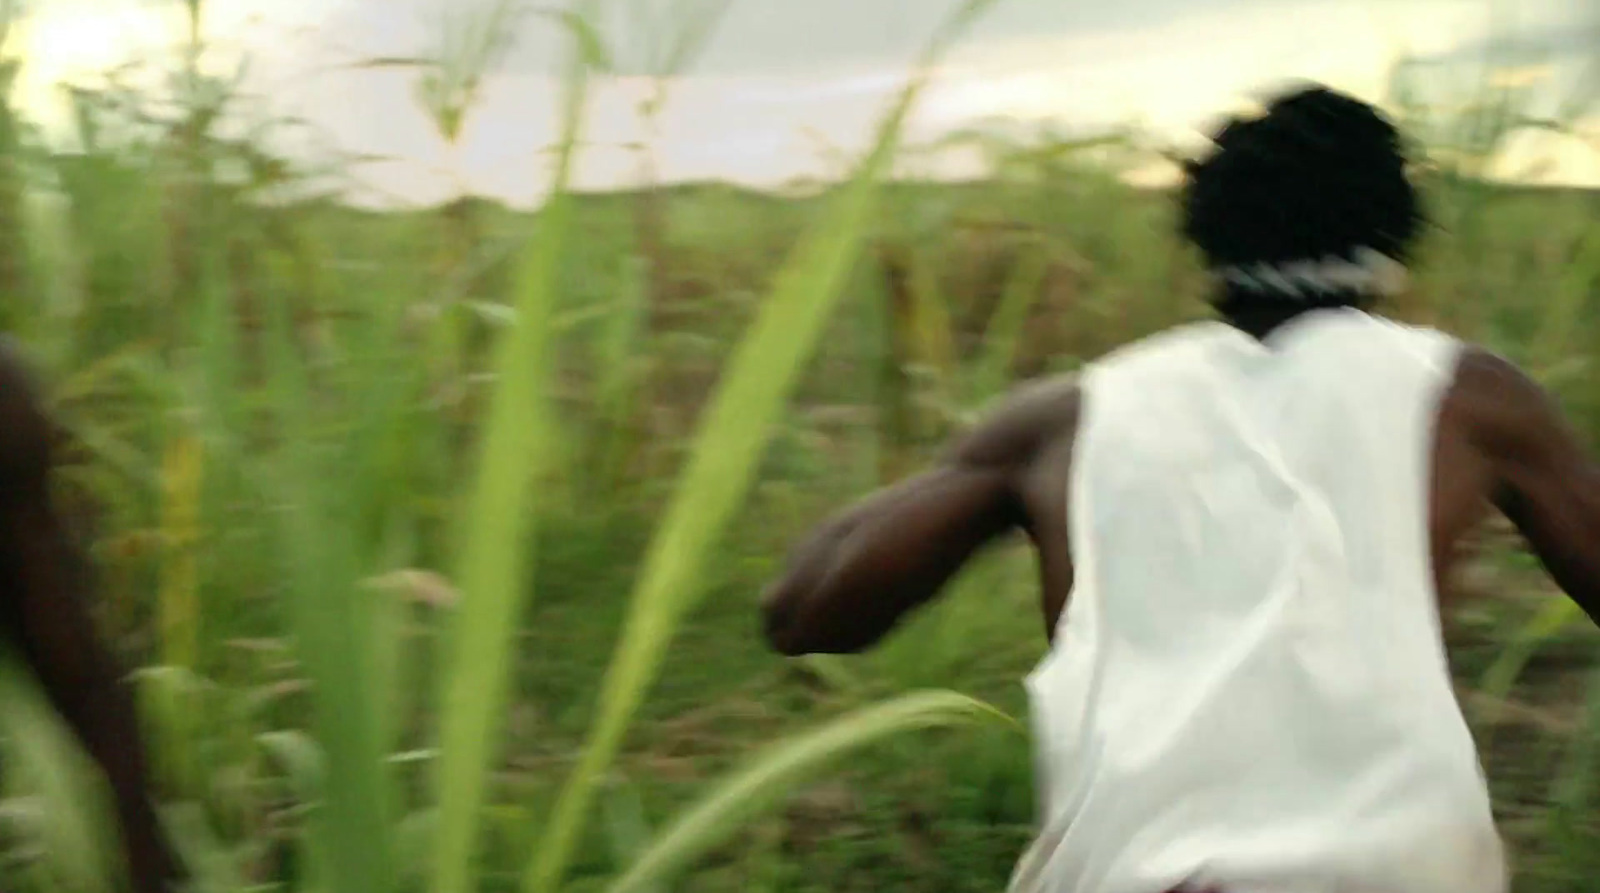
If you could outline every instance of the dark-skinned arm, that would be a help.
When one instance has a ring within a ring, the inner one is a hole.
[[[1476,348],[1462,357],[1451,402],[1467,421],[1474,444],[1488,462],[1496,504],[1526,540],[1554,581],[1595,621],[1600,624],[1600,465],[1590,456],[1550,395],[1512,363]]]
[[[1012,398],[952,446],[933,468],[878,492],[819,526],[791,555],[785,574],[767,590],[762,603],[766,637],[774,649],[786,655],[859,652],[879,642],[907,613],[928,602],[985,546],[1028,525],[1022,488],[1030,468],[1052,438],[1075,421],[1077,392],[1071,383],[1053,381],[1030,388]]]
[[[53,430],[19,364],[0,346],[0,631],[28,663],[51,703],[106,776],[114,801],[135,893],[164,893],[183,877],[163,835],[149,797],[145,758],[132,698],[108,649],[97,637],[87,606],[87,565],[75,547],[50,497]]]

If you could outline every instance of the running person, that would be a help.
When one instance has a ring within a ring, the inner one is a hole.
[[[86,601],[88,595],[82,558],[71,541],[48,493],[53,429],[21,362],[0,342],[0,637],[16,650],[37,677],[48,698],[107,778],[120,825],[129,874],[135,893],[167,893],[185,876],[159,826],[148,789],[145,754],[139,733],[133,701],[107,648],[97,639]]]
[[[1012,531],[1026,533],[1038,553],[1050,652],[1029,678],[1042,830],[1012,876],[1013,893],[1149,893],[1201,889],[1230,893],[1505,893],[1509,876],[1474,744],[1453,693],[1439,626],[1439,599],[1472,531],[1496,508],[1513,521],[1556,582],[1594,619],[1600,606],[1600,474],[1548,394],[1505,359],[1432,330],[1401,325],[1368,313],[1378,299],[1398,289],[1421,220],[1396,129],[1369,106],[1318,86],[1280,96],[1260,118],[1233,120],[1214,136],[1215,152],[1187,166],[1182,228],[1215,273],[1217,321],[1181,326],[1112,353],[1072,377],[1036,383],[1006,400],[928,471],[882,491],[820,526],[763,598],[766,637],[783,654],[856,652],[876,644],[906,613],[931,600],[974,553]]]

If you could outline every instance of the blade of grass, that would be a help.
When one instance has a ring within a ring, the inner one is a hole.
[[[542,386],[560,266],[573,207],[567,189],[578,146],[590,67],[596,62],[593,37],[581,15],[587,4],[581,2],[566,19],[576,44],[565,82],[566,95],[551,193],[540,216],[537,235],[524,252],[519,270],[517,320],[500,343],[496,364],[498,379],[481,443],[458,576],[463,598],[445,674],[436,781],[439,809],[431,888],[437,893],[465,893],[472,888],[474,845],[510,676],[510,653],[520,607],[529,588],[528,546],[536,530],[528,488],[547,438]]]
[[[217,834],[203,808],[194,803],[168,808],[163,817],[182,859],[194,874],[193,889],[198,893],[242,893],[253,889],[247,881],[248,871],[247,862]],[[323,893],[313,887],[301,886],[303,893]]]
[[[279,731],[259,734],[256,739],[257,744],[277,765],[300,803],[313,804],[322,801],[326,776],[325,757],[315,741],[296,731]],[[329,857],[326,839],[315,833],[302,832],[300,844],[306,864],[305,871],[306,878],[301,885],[302,889],[326,891]]]
[[[203,693],[205,682],[186,668],[174,666],[143,667],[132,674],[139,703],[141,720],[162,778],[171,790],[186,798],[198,795],[205,764],[198,720],[204,710]]]
[[[157,599],[160,615],[161,650],[165,665],[191,670],[197,669],[201,617],[198,590],[199,577],[196,544],[200,537],[201,488],[205,457],[201,441],[181,419],[174,419],[172,432],[164,453],[161,478],[163,495],[161,525],[163,545],[163,558]]]
[[[969,375],[968,405],[973,406],[987,400],[1002,389],[1008,381],[1023,328],[1040,295],[1045,276],[1049,269],[1050,257],[1044,245],[1029,246],[1020,260],[984,333],[980,355],[973,363]]]
[[[614,862],[620,872],[635,863],[647,849],[651,839],[650,824],[638,788],[627,778],[618,774],[609,786],[603,803],[610,848]],[[665,884],[645,882],[640,893],[666,893]]]
[[[757,459],[787,395],[839,297],[839,287],[859,255],[862,237],[877,207],[878,183],[894,156],[901,128],[937,59],[952,39],[995,0],[968,0],[935,38],[911,81],[883,121],[873,149],[777,274],[770,296],[725,369],[664,520],[653,539],[633,596],[633,604],[604,681],[597,714],[578,765],[560,794],[550,820],[524,874],[523,889],[529,893],[553,893],[560,884],[597,783],[617,751],[631,719],[657,669],[678,618],[692,604],[703,559],[748,490]]]
[[[376,679],[373,632],[357,589],[356,548],[350,519],[361,507],[347,504],[350,493],[328,482],[344,479],[314,425],[321,401],[313,394],[303,360],[295,348],[285,308],[278,303],[269,315],[270,365],[282,444],[269,470],[286,505],[277,513],[283,561],[289,582],[289,610],[298,655],[312,683],[314,735],[327,757],[326,798],[315,814],[313,832],[327,842],[329,888],[344,893],[390,893],[394,888],[391,788],[383,758],[383,693]]]
[[[1014,719],[984,703],[948,690],[911,693],[857,710],[795,736],[769,746],[676,818],[619,879],[607,888],[607,893],[639,893],[672,879],[695,859],[823,767],[850,752],[895,735],[928,728],[1000,723],[1021,729]]]
[[[111,890],[111,872],[103,857],[107,850],[109,812],[100,792],[85,784],[90,780],[89,765],[32,680],[28,667],[0,642],[0,732],[0,742],[8,771],[31,781],[46,805],[37,829],[48,852],[51,872],[69,889],[91,891]]]
[[[912,301],[909,340],[912,347],[912,361],[934,376],[935,387],[941,389],[952,382],[956,368],[956,350],[954,340],[954,327],[949,308],[950,297],[943,293],[937,263],[928,250],[914,249],[909,253]]]
[[[1507,698],[1525,666],[1538,649],[1564,630],[1585,616],[1576,603],[1566,598],[1558,598],[1549,602],[1522,626],[1481,677],[1479,688],[1485,694],[1497,700],[1503,700]]]
[[[640,386],[643,349],[647,334],[648,296],[644,269],[649,260],[635,254],[625,266],[621,300],[605,316],[597,351],[600,376],[595,402],[600,448],[600,460],[597,464],[596,494],[615,493],[627,458],[636,446],[630,437],[630,426],[638,411],[643,392]]]
[[[1546,364],[1571,356],[1570,343],[1572,334],[1581,330],[1581,326],[1585,300],[1593,291],[1594,283],[1600,276],[1600,228],[1592,228],[1580,242],[1573,262],[1568,265],[1556,291],[1547,304],[1540,329],[1536,337],[1537,354]]]
[[[1600,859],[1594,847],[1592,834],[1587,827],[1595,783],[1596,750],[1600,747],[1600,672],[1591,672],[1586,687],[1583,730],[1573,738],[1563,757],[1563,766],[1552,785],[1549,796],[1552,807],[1547,817],[1548,836],[1565,852],[1565,862],[1591,875]]]

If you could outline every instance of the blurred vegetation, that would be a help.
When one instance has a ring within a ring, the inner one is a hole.
[[[586,2],[549,21],[572,39],[554,197],[533,215],[464,192],[442,207],[382,212],[345,207],[327,190],[339,174],[273,151],[287,122],[262,115],[231,78],[206,73],[200,0],[193,0],[175,57],[142,62],[167,76],[157,91],[122,70],[70,88],[76,130],[66,149],[0,105],[0,321],[41,369],[67,434],[59,493],[97,563],[99,620],[135,673],[172,830],[206,891],[759,891],[1000,890],[1031,832],[1033,787],[1020,680],[1044,650],[1031,558],[1019,548],[998,549],[870,657],[780,662],[758,640],[753,602],[792,539],[830,508],[914,469],[942,439],[1013,381],[1069,370],[1116,345],[1204,313],[1205,278],[1174,233],[1170,195],[1130,187],[1120,175],[1157,152],[1138,133],[1079,138],[960,133],[941,146],[901,147],[897,131],[920,80],[887,113],[876,145],[845,183],[804,195],[658,182],[647,140],[636,190],[574,195],[563,174],[582,141],[585,88],[624,59],[657,84],[639,114],[653,118],[728,3],[645,4],[681,29],[647,46],[609,47]],[[1590,436],[1600,432],[1600,193],[1497,185],[1482,175],[1504,142],[1532,126],[1594,140],[1578,128],[1593,89],[1552,117],[1530,117],[1528,87],[1487,85],[1453,108],[1424,101],[1417,67],[1400,64],[1391,103],[1423,150],[1419,172],[1436,222],[1413,290],[1392,312],[1476,338],[1536,371]],[[1589,799],[1600,715],[1589,708],[1596,635],[1498,527],[1460,587],[1480,596],[1450,617],[1453,654],[1524,890],[1568,890],[1594,876],[1600,833]],[[93,777],[23,678],[0,671],[0,878],[13,893],[101,893],[118,874]],[[452,143],[521,8],[497,3],[442,22],[432,56],[365,63],[415,68],[419,106]],[[985,152],[994,175],[956,185],[885,177],[897,158],[960,148]],[[929,47],[928,63],[989,3],[974,0]]]

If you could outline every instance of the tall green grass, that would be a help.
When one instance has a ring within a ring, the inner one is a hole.
[[[992,4],[973,0],[944,27],[847,182],[811,200],[645,183],[635,196],[573,195],[587,84],[609,75],[611,48],[585,3],[554,20],[572,46],[550,200],[534,219],[483,202],[468,228],[450,208],[373,215],[318,202],[271,205],[255,201],[296,166],[225,136],[227,85],[213,84],[177,105],[111,81],[78,87],[80,153],[18,140],[0,150],[27,158],[28,204],[0,209],[26,232],[15,324],[51,378],[56,411],[73,436],[61,489],[95,546],[107,632],[144,666],[135,674],[172,826],[205,891],[362,891],[995,889],[1028,835],[1030,762],[1007,712],[1023,707],[1016,681],[1042,649],[1030,565],[1009,554],[979,568],[879,653],[857,660],[779,662],[756,639],[752,593],[790,539],[818,514],[875,482],[876,456],[894,452],[910,468],[928,444],[1018,377],[1057,369],[1195,313],[1204,282],[1171,231],[1166,199],[1120,185],[1102,150],[1132,151],[1126,138],[985,143],[1000,173],[979,185],[886,183],[904,121],[946,45]],[[1593,196],[1514,194],[1476,182],[1456,151],[1426,181],[1445,228],[1432,236],[1413,311],[1509,351],[1545,376],[1587,430],[1600,433],[1600,392],[1591,373],[1600,275]],[[24,893],[108,890],[115,872],[88,774],[27,687],[11,674],[0,693],[10,772],[0,806],[0,871]],[[1522,876],[1535,885],[1580,875],[1598,831],[1587,817],[1591,729],[1566,742],[1489,724],[1498,803],[1517,813],[1511,833],[1535,851]],[[1583,718],[1564,682],[1594,654],[1568,603],[1496,600],[1466,638],[1461,679],[1501,701],[1540,700]],[[421,92],[457,127],[498,45],[493,31],[461,32],[465,68]],[[682,6],[684,33],[647,53],[663,96],[721,13],[716,1]],[[461,319],[497,320],[488,364],[428,323],[443,294]],[[1489,153],[1518,120],[1501,99],[1461,127],[1474,153]],[[905,302],[894,306],[869,240],[907,258]],[[146,62],[188,74],[204,37],[198,4],[176,57]],[[1511,558],[1496,556],[1496,592],[1535,589]],[[949,726],[965,731],[900,741],[902,733]],[[866,371],[894,371],[895,387],[875,387]],[[915,423],[900,432],[883,419],[905,409]],[[243,187],[217,172],[259,170]]]
[[[866,707],[761,752],[742,769],[720,783],[692,808],[684,812],[641,853],[627,872],[608,887],[609,893],[631,893],[658,888],[691,865],[692,860],[733,832],[740,822],[749,820],[823,765],[880,739],[917,729],[968,724],[985,721],[1020,726],[990,705],[950,692],[912,693]]]
[[[616,753],[675,628],[699,592],[702,562],[747,491],[759,456],[784,399],[825,324],[872,219],[880,179],[893,159],[901,127],[925,81],[931,64],[965,26],[992,4],[993,0],[967,0],[935,38],[918,66],[918,74],[885,117],[872,150],[817,223],[806,233],[777,274],[771,293],[725,368],[664,519],[647,554],[633,597],[633,605],[605,679],[594,725],[574,773],[558,799],[526,875],[524,889],[533,893],[550,893],[560,884],[596,784]]]
[[[549,457],[551,409],[546,393],[558,268],[562,262],[571,219],[571,199],[567,191],[580,135],[589,70],[600,61],[585,20],[575,12],[569,20],[574,30],[574,62],[570,65],[551,192],[518,272],[516,318],[510,333],[503,336],[495,365],[496,387],[484,428],[462,549],[459,577],[464,600],[445,673],[438,786],[440,812],[432,888],[439,893],[471,889],[471,859],[488,773],[496,756],[497,718],[504,713],[518,607],[529,586],[525,550],[530,547],[531,485]]]

